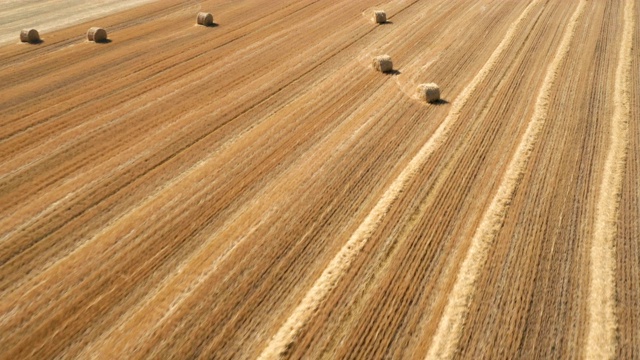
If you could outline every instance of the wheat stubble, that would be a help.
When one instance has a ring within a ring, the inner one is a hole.
[[[471,245],[458,274],[448,302],[435,334],[433,342],[427,355],[427,359],[451,359],[455,355],[461,334],[469,309],[470,301],[475,290],[475,283],[486,258],[490,247],[500,230],[514,194],[521,178],[539,134],[547,119],[550,95],[560,67],[565,60],[579,19],[584,10],[586,2],[581,1],[572,16],[555,55],[547,70],[544,82],[537,98],[533,117],[507,169],[496,194],[482,220],[471,241]]]

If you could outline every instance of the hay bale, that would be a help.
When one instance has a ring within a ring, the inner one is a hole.
[[[393,69],[393,64],[390,56],[388,55],[379,55],[381,56],[376,56],[373,60],[373,68],[378,71],[385,73],[387,72],[391,72]]]
[[[33,29],[23,29],[20,34],[20,38],[21,42],[36,43],[38,43],[40,40],[39,34],[37,30]]]
[[[89,41],[100,42],[105,42],[107,39],[107,33],[105,29],[98,27],[93,27],[89,29],[87,33],[87,37]]]
[[[418,96],[421,100],[426,101],[430,103],[434,103],[440,101],[440,90],[438,85],[434,83],[430,83],[426,84],[420,84],[417,88]]]
[[[373,21],[379,24],[382,24],[386,23],[387,19],[386,14],[384,11],[380,10],[375,10],[373,14]]]
[[[213,25],[213,23],[214,19],[212,14],[210,13],[203,12],[199,12],[197,16],[197,23],[198,25],[209,26]]]

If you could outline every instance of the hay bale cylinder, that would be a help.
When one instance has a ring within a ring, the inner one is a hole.
[[[20,38],[21,42],[34,43],[38,43],[40,40],[39,34],[37,30],[33,29],[23,29],[20,34]]]
[[[105,29],[98,27],[93,27],[89,29],[87,33],[87,37],[89,41],[98,42],[105,42],[107,39],[107,33]]]
[[[440,90],[438,85],[434,83],[430,83],[426,84],[420,84],[417,89],[418,95],[421,100],[426,101],[430,103],[437,103],[440,99]]]
[[[209,26],[213,25],[213,23],[214,19],[212,13],[200,12],[197,16],[197,23],[198,25]]]
[[[387,19],[386,14],[384,11],[380,10],[375,10],[373,14],[373,21],[379,24],[382,24],[386,23]]]
[[[390,72],[393,70],[393,64],[390,56],[388,55],[379,55],[381,56],[376,56],[373,60],[373,68],[378,71],[383,73]]]

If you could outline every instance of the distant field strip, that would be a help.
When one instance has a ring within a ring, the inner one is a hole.
[[[488,60],[471,82],[456,99],[449,114],[433,135],[414,157],[408,165],[394,181],[351,237],[332,260],[298,306],[266,347],[260,357],[262,359],[271,359],[286,355],[288,349],[298,336],[315,312],[319,305],[334,288],[375,231],[386,214],[405,188],[407,183],[413,179],[433,151],[443,144],[452,126],[458,119],[462,109],[480,83],[484,81],[515,36],[522,22],[540,1],[533,1],[523,12],[515,22],[511,24],[505,36]]]
[[[588,359],[614,359],[616,352],[616,341],[617,321],[615,307],[616,280],[615,275],[616,266],[615,245],[623,178],[629,144],[629,122],[632,118],[631,99],[630,95],[633,39],[635,29],[634,0],[627,0],[624,10],[624,25],[618,58],[614,95],[614,110],[611,126],[610,141],[605,163],[602,182],[600,187],[590,255],[589,319],[585,356]]]
[[[571,18],[553,60],[549,66],[541,89],[537,98],[533,117],[503,177],[499,188],[472,239],[471,244],[460,270],[434,337],[432,344],[427,355],[427,359],[450,359],[454,357],[469,309],[469,305],[474,293],[478,275],[485,262],[489,250],[500,230],[507,212],[529,160],[532,150],[547,119],[550,98],[559,68],[565,60],[580,17],[585,9],[586,1],[582,0],[579,4]]]
[[[157,0],[130,0],[126,1],[108,0],[90,1],[78,0],[66,1],[62,7],[59,1],[46,0],[35,2],[30,5],[17,4],[13,6],[9,3],[0,6],[0,43],[17,42],[19,33],[22,28],[35,28],[41,32],[59,29],[85,21],[128,9]]]

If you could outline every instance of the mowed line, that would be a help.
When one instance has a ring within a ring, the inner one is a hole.
[[[580,17],[585,10],[586,0],[582,0],[577,7],[568,24],[557,51],[547,70],[543,84],[537,98],[533,116],[500,184],[498,190],[473,237],[465,258],[458,275],[427,355],[426,359],[451,359],[456,353],[475,287],[478,275],[485,262],[489,250],[500,230],[514,194],[522,177],[539,134],[547,120],[551,91],[555,83],[560,66],[564,63]]]
[[[335,287],[342,276],[378,227],[384,217],[403,191],[407,183],[415,177],[420,168],[434,151],[444,143],[452,127],[458,119],[462,109],[478,86],[488,75],[513,40],[522,23],[541,0],[536,0],[530,4],[509,28],[503,39],[482,68],[467,87],[462,92],[454,102],[449,114],[427,142],[422,147],[385,192],[382,197],[346,243],[336,255],[296,308],[267,345],[259,357],[261,359],[271,359],[285,356],[321,303]]]
[[[585,359],[611,359],[615,357],[616,347],[617,318],[615,313],[616,261],[615,239],[617,235],[617,223],[621,198],[624,169],[626,165],[629,142],[629,122],[631,118],[631,108],[630,81],[632,62],[633,33],[635,29],[634,6],[635,0],[627,0],[624,10],[624,22],[615,81],[613,118],[611,124],[610,144],[605,162],[602,182],[599,191],[590,256],[589,309],[589,319],[585,355]]]

